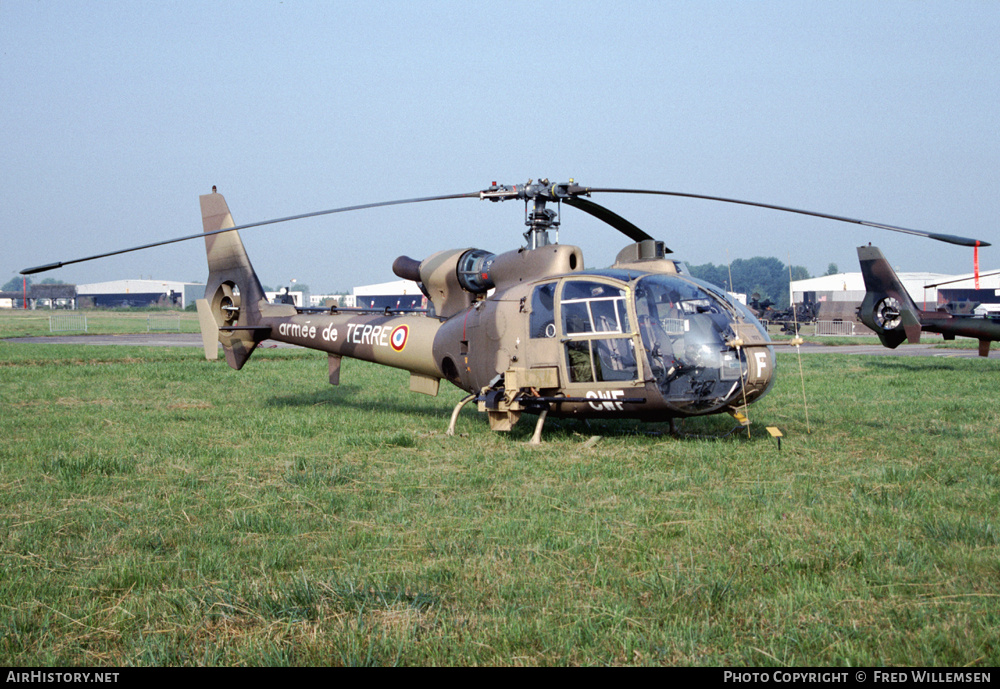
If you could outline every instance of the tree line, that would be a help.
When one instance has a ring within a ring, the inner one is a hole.
[[[756,292],[760,301],[770,300],[776,309],[785,309],[790,305],[789,281],[807,279],[811,277],[808,270],[801,266],[791,266],[791,270],[781,261],[773,257],[756,257],[748,259],[734,259],[730,265],[715,265],[711,263],[695,266],[686,266],[693,276],[734,292],[746,294],[749,301]]]
[[[33,284],[47,285],[48,284],[56,284],[58,285],[65,284],[63,281],[52,278],[46,278],[37,283],[30,277],[23,277],[19,275],[12,278],[0,288],[0,291],[7,292],[21,292],[25,286],[30,286]]]

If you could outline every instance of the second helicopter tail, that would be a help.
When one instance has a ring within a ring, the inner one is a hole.
[[[906,340],[914,344],[919,342],[921,330],[920,310],[914,302],[887,260],[877,247],[869,246],[858,247],[858,254],[866,290],[866,295],[859,309],[859,315],[863,323],[875,332],[884,346],[894,348]]]

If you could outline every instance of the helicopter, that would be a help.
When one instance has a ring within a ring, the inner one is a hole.
[[[978,355],[988,358],[991,341],[1000,341],[1000,319],[952,312],[943,307],[933,311],[923,310],[917,306],[878,247],[868,245],[857,249],[866,291],[865,298],[857,310],[862,323],[875,332],[884,346],[895,349],[904,341],[914,344],[919,344],[922,331],[942,334],[945,340],[954,340],[956,336],[975,338],[979,340]]]
[[[409,371],[409,390],[437,396],[442,379],[469,393],[453,408],[448,434],[452,436],[460,409],[474,400],[494,431],[510,431],[525,413],[538,416],[531,443],[537,443],[547,416],[586,419],[626,418],[674,423],[678,418],[727,413],[746,426],[745,409],[772,389],[776,366],[775,346],[763,325],[745,305],[717,286],[694,278],[666,245],[619,215],[587,198],[594,194],[645,194],[702,199],[773,209],[922,236],[970,247],[978,240],[914,230],[817,212],[715,196],[656,190],[583,187],[575,182],[553,183],[544,178],[519,185],[492,184],[480,191],[356,205],[236,226],[227,203],[216,188],[199,198],[204,232],[21,271],[28,275],[69,264],[204,237],[209,270],[204,300],[198,305],[202,329],[218,337],[229,366],[239,371],[266,338],[328,353],[328,382],[339,385],[342,357],[359,359]],[[426,309],[305,308],[268,302],[239,235],[240,230],[304,218],[385,206],[475,197],[493,202],[520,200],[525,204],[525,245],[500,254],[473,247],[443,250],[421,259],[399,256],[391,266],[395,276],[417,282],[429,302]],[[581,248],[557,242],[563,203],[602,220],[630,240],[608,269],[586,269]]]

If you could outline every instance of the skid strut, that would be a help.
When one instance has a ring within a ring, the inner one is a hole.
[[[464,406],[475,399],[478,396],[472,393],[464,398],[457,404],[453,410],[448,428],[445,434],[453,437],[459,412]]]

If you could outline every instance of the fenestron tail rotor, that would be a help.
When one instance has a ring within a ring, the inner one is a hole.
[[[874,317],[876,323],[884,330],[893,330],[899,327],[902,321],[901,316],[902,307],[899,301],[895,297],[887,296],[879,301],[875,308]]]

